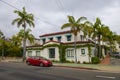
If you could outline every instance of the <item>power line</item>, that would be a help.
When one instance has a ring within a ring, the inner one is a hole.
[[[6,2],[2,0],[0,0],[1,2],[11,7],[20,11],[17,7],[14,6],[9,3]],[[59,26],[57,25],[56,25],[44,20],[42,20],[38,17],[35,16],[35,18],[41,21],[53,26]]]
[[[58,0],[61,6],[65,13],[66,15],[67,13],[67,12],[64,7],[61,1],[62,0]]]
[[[64,12],[65,16],[68,16],[68,12],[67,11],[69,10],[65,9],[65,8],[62,2],[64,1],[60,0],[55,0],[56,4],[57,4],[58,8],[62,9]],[[73,12],[71,10],[71,15],[73,15]]]
[[[67,13],[62,4],[60,0],[55,0],[56,3],[59,9],[62,9],[64,11],[65,17],[67,14],[65,13]],[[59,1],[59,2],[58,3],[58,1]]]
[[[0,1],[9,6],[15,9],[19,10],[19,9],[12,5],[2,0],[0,0]]]

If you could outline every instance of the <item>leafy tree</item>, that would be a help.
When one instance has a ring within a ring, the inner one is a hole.
[[[61,28],[62,29],[67,28],[71,28],[71,32],[72,32],[74,36],[74,40],[75,50],[75,63],[77,63],[77,59],[76,48],[76,42],[78,31],[79,33],[83,26],[83,22],[82,24],[81,21],[86,20],[86,17],[81,17],[76,20],[75,20],[73,16],[68,16],[68,23],[63,24]]]
[[[30,26],[34,26],[33,27],[35,26],[33,20],[34,22],[34,18],[33,14],[28,14],[25,9],[25,7],[23,7],[23,11],[15,10],[14,13],[16,13],[19,17],[13,20],[12,22],[13,26],[16,22],[17,24],[18,29],[21,25],[22,26],[24,30],[24,34],[23,47],[23,62],[25,60],[26,46],[26,36],[25,35],[27,24]]]
[[[21,47],[21,44],[22,38],[18,36],[18,33],[17,35],[13,35],[11,39],[12,46],[16,46]]]

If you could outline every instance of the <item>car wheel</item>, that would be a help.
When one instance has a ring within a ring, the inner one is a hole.
[[[26,61],[27,65],[31,65],[30,64],[29,60],[27,63]]]
[[[45,65],[42,63],[40,63],[39,66],[42,67]]]

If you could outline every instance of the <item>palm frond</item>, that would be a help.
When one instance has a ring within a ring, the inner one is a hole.
[[[68,16],[68,19],[70,23],[75,23],[75,20],[73,16]]]
[[[62,29],[70,27],[72,25],[69,23],[65,23],[67,24],[63,24],[61,28]]]
[[[79,18],[76,22],[76,23],[80,23],[82,21],[87,20],[87,18],[83,16]]]

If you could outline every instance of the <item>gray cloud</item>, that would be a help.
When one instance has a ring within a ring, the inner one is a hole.
[[[92,22],[94,22],[96,17],[100,17],[100,18],[104,24],[108,25],[111,29],[112,30],[120,34],[119,30],[120,23],[119,25],[120,19],[119,21],[120,15],[120,1],[118,0],[3,0],[6,2],[12,5],[20,10],[22,10],[22,7],[25,6],[28,13],[33,13],[35,17],[35,28],[31,28],[32,30],[33,35],[35,35],[38,39],[39,35],[40,35],[45,33],[61,31],[60,26],[61,28],[61,25],[67,22],[67,15],[72,15],[76,18],[78,18],[81,16],[85,16]],[[6,37],[10,37],[18,32],[20,30],[15,26],[17,25],[11,25],[12,20],[16,18],[18,16],[12,12],[16,9],[0,1],[0,9],[1,7],[0,16],[0,30],[4,33]]]

